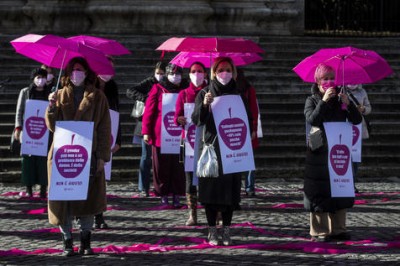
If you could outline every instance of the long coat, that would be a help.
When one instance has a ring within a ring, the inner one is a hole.
[[[206,87],[197,94],[195,101],[195,107],[192,116],[192,121],[198,126],[204,125],[204,143],[211,144],[215,138],[214,146],[218,161],[219,167],[219,176],[215,178],[203,177],[199,177],[199,203],[216,206],[217,210],[223,211],[226,208],[233,209],[237,207],[240,202],[241,178],[241,173],[223,174],[221,155],[219,149],[219,144],[213,115],[209,107],[204,107],[203,103],[206,92],[211,91],[212,95],[215,97],[223,95],[239,94],[234,81],[233,80],[225,86],[221,86],[218,81],[212,80],[209,86]],[[201,149],[203,148],[203,144],[201,144]],[[248,121],[251,121],[250,116]]]
[[[306,210],[313,212],[334,212],[338,210],[352,207],[354,203],[354,198],[331,198],[330,182],[328,166],[328,148],[325,140],[325,145],[314,151],[308,148],[306,155],[306,162],[304,184],[304,205]],[[347,120],[354,124],[359,124],[362,119],[361,115],[352,101],[346,110],[342,110],[341,105],[336,96],[327,102],[322,101],[322,96],[319,92],[317,86],[313,86],[312,91],[312,95],[306,99],[304,111],[306,121],[313,126],[320,127],[323,131],[323,122],[338,122]]]
[[[177,86],[177,91],[173,91],[166,89],[161,83],[155,83],[149,93],[148,97],[145,104],[145,111],[143,115],[142,124],[142,135],[149,135],[150,139],[149,144],[157,147],[161,147],[161,138],[162,116],[162,98],[164,93],[178,93],[179,91]]]
[[[104,171],[96,172],[97,159],[102,159],[106,162],[110,160],[111,132],[111,125],[108,102],[103,92],[91,86],[86,86],[82,100],[76,109],[74,105],[74,100],[73,87],[66,86],[62,89],[57,91],[57,101],[55,106],[48,108],[46,112],[46,122],[48,129],[54,132],[56,121],[93,121],[94,125],[92,151],[91,174],[89,180],[88,196],[87,200],[79,201],[48,201],[48,215],[50,224],[60,225],[65,223],[67,212],[70,211],[71,216],[80,216],[93,215],[106,211],[106,189]],[[54,145],[54,141],[48,155],[48,162],[49,184],[51,180],[51,174],[52,160]]]

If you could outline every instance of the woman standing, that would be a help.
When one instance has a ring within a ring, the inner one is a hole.
[[[184,103],[195,103],[195,98],[199,91],[207,85],[206,79],[207,75],[206,68],[202,63],[198,62],[194,62],[189,69],[189,76],[191,81],[189,87],[179,93],[178,98],[176,104],[175,123],[180,125],[184,128],[187,122],[187,119],[184,115]],[[187,203],[189,210],[189,217],[185,225],[192,226],[197,224],[197,187],[193,185],[193,171],[190,172],[185,172],[186,182],[186,193]],[[185,139],[185,132],[183,128],[182,133],[182,140]]]
[[[146,144],[143,140],[143,136],[141,135],[142,129],[142,116],[137,118],[135,129],[135,135],[140,135],[141,141],[142,151],[139,168],[138,187],[139,192],[143,193],[144,196],[149,197],[150,183],[150,178],[152,163],[151,156],[152,158],[152,152],[151,145]],[[152,87],[159,82],[164,77],[165,73],[166,64],[160,61],[156,63],[154,74],[133,87],[127,89],[126,95],[130,99],[137,101],[146,102],[146,100]]]
[[[330,183],[328,164],[328,148],[325,140],[324,145],[313,151],[309,148],[307,149],[305,174],[304,183],[304,203],[306,210],[310,212],[310,234],[313,241],[345,240],[350,239],[350,235],[346,229],[346,209],[352,207],[354,203],[354,197],[331,198]],[[315,80],[316,84],[312,87],[312,95],[307,98],[305,103],[304,114],[307,123],[322,130],[324,135],[323,122],[333,122],[348,121],[354,124],[359,124],[363,120],[355,105],[351,102],[346,94],[340,92],[340,88],[336,87],[334,83],[335,77],[335,73],[332,68],[321,63],[316,69],[315,74]]]
[[[30,99],[48,101],[48,96],[50,92],[50,88],[46,86],[47,71],[38,67],[31,72],[31,84],[27,87],[21,90],[18,98],[16,111],[14,135],[15,140],[20,141],[21,133],[23,129],[24,121],[23,115],[24,116],[26,101]],[[46,198],[47,182],[47,170],[46,166],[47,158],[43,156],[27,155],[22,155],[21,164],[21,183],[26,186],[26,192],[28,197],[32,197],[33,193],[32,189],[34,185],[39,184],[40,186],[40,198]]]
[[[168,195],[173,194],[173,205],[180,208],[180,195],[184,195],[185,191],[185,179],[183,165],[179,161],[179,154],[163,154],[161,153],[162,97],[163,93],[177,93],[188,86],[182,80],[182,68],[173,64],[168,64],[166,68],[166,73],[167,77],[162,78],[159,83],[155,84],[152,88],[146,101],[145,110],[143,117],[142,128],[143,139],[146,144],[152,145],[153,183],[156,195],[161,197],[162,204],[168,205]]]
[[[215,245],[219,245],[219,237],[216,226],[217,217],[217,213],[221,212],[222,216],[223,228],[222,240],[223,244],[227,246],[232,244],[230,233],[230,228],[234,210],[238,208],[240,202],[241,178],[241,173],[225,174],[222,173],[222,164],[217,135],[213,114],[210,105],[213,101],[214,97],[225,95],[239,95],[235,80],[237,73],[236,68],[231,58],[225,57],[216,58],[211,70],[211,78],[210,85],[199,92],[195,101],[195,108],[192,117],[192,121],[198,126],[204,125],[204,143],[209,144],[213,143],[216,152],[219,166],[219,176],[215,178],[199,177],[199,200],[205,208],[206,216],[209,229],[208,239],[210,244]]]
[[[50,131],[54,132],[56,121],[94,121],[94,127],[92,145],[92,157],[90,168],[89,185],[87,199],[80,201],[48,201],[48,210],[49,222],[54,225],[58,225],[61,231],[64,245],[64,255],[69,256],[74,255],[72,235],[71,233],[73,217],[79,217],[80,233],[80,244],[79,253],[87,255],[93,254],[91,247],[91,232],[93,224],[93,216],[106,211],[106,189],[104,171],[104,163],[110,160],[110,153],[111,125],[108,102],[103,92],[95,88],[96,75],[90,68],[86,60],[81,57],[77,57],[70,60],[66,67],[63,83],[63,88],[49,95],[50,103],[46,113],[46,123]],[[49,183],[52,177],[51,171],[54,142],[49,152],[48,161]]]

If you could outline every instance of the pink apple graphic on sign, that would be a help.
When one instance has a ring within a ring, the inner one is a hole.
[[[165,115],[163,119],[164,124],[165,128],[169,135],[174,136],[176,136],[175,137],[180,135],[182,131],[181,127],[176,125],[174,121],[174,118],[175,112],[171,111],[166,114]]]
[[[27,119],[25,123],[26,132],[31,139],[39,139],[43,137],[46,132],[47,128],[46,124],[45,123],[45,119],[41,117],[39,117],[39,110],[40,112],[39,108],[36,113],[36,117],[32,116]]]
[[[61,175],[65,178],[74,178],[78,176],[83,170],[88,160],[88,155],[87,151],[83,146],[79,145],[73,145],[75,134],[71,135],[71,145],[65,145],[59,148],[57,151],[54,159],[56,164],[57,169]]]
[[[191,124],[188,129],[187,132],[187,136],[186,136],[190,145],[192,148],[193,149],[194,149],[196,130],[196,126],[193,124]]]
[[[339,144],[334,145],[331,150],[329,158],[330,158],[331,165],[336,174],[340,176],[345,175],[346,171],[347,172],[350,160],[350,152],[347,146],[342,144],[341,143],[341,139],[342,135],[340,133],[339,138]]]
[[[236,150],[240,149],[244,146],[247,134],[247,128],[245,123],[242,119],[238,118],[232,118],[231,112],[231,108],[229,108],[229,118],[224,119],[220,124],[218,128],[218,131],[223,141],[228,148],[232,150]]]
[[[353,136],[352,141],[352,145],[355,145],[356,141],[357,142],[360,135],[360,132],[358,127],[354,125],[352,127]]]

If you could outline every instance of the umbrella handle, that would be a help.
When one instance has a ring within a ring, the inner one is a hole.
[[[66,50],[64,53],[63,59],[62,61],[60,70],[57,81],[54,91],[57,91],[59,86],[61,75],[61,73],[63,69],[65,59],[66,55]]]

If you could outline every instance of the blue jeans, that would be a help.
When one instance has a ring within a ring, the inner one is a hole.
[[[72,227],[73,227],[72,223],[73,217],[69,214],[68,214],[63,225],[60,225],[59,228],[64,237],[64,239],[71,239],[72,237]],[[93,215],[88,215],[90,216],[80,216],[78,220],[78,224],[80,229],[80,231],[91,231],[92,229],[94,220]]]
[[[151,145],[147,145],[142,138],[142,153],[140,162],[139,171],[138,190],[140,191],[149,192],[150,186],[150,173],[152,166],[152,152]]]
[[[245,191],[248,192],[255,192],[255,171],[248,171],[245,180]]]

